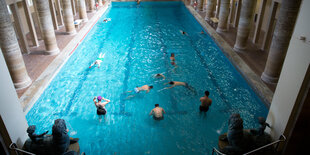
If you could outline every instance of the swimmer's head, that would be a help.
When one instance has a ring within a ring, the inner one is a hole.
[[[102,99],[101,95],[100,97],[99,95],[97,98],[98,101],[101,101]]]
[[[157,76],[157,77],[162,75],[159,74],[154,75]]]
[[[32,125],[27,128],[27,133],[30,134],[34,133],[36,129],[36,126],[34,125]]]
[[[171,57],[174,57],[176,55],[173,53],[171,53]]]
[[[150,87],[149,85],[149,89],[152,89],[153,88],[152,84]]]
[[[172,81],[170,81],[169,84],[173,85],[175,83]]]
[[[159,107],[159,104],[155,104],[155,107]]]
[[[209,91],[205,91],[205,95],[208,96],[209,96]]]
[[[174,60],[172,63],[171,61],[171,65],[175,65],[175,64]]]
[[[185,34],[184,30],[183,32],[182,30],[182,34]]]

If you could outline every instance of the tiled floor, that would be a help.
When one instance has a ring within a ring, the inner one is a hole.
[[[40,75],[54,59],[57,56],[50,56],[42,54],[45,48],[43,40],[39,40],[40,46],[38,47],[30,47],[31,54],[24,54],[23,56],[26,67],[29,75],[34,82]],[[256,74],[260,76],[264,70],[266,59],[267,61],[268,52],[260,50],[256,44],[255,46],[252,42],[248,41],[248,51],[244,53],[237,53],[250,67]],[[57,43],[61,52],[74,36],[64,34],[65,28],[63,25],[60,29],[55,31],[56,35]],[[220,34],[231,47],[233,47],[235,42],[236,34],[237,30],[231,27],[228,32],[222,33]],[[28,89],[26,88],[17,91],[19,97]],[[266,84],[273,92],[277,85]],[[88,13],[89,20],[95,13]],[[77,32],[83,27],[86,23],[82,23]],[[201,16],[204,17],[205,13],[200,13]],[[78,15],[74,17],[78,20]],[[40,34],[37,38],[41,39]]]

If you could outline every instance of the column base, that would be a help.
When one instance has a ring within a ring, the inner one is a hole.
[[[82,22],[87,22],[88,20],[88,18],[84,18],[86,19],[82,19]]]
[[[75,29],[74,30],[70,32],[66,32],[67,35],[75,35],[77,33]]]
[[[279,79],[278,77],[272,77],[266,74],[265,73],[264,71],[261,76],[261,79],[265,82],[269,84],[277,84]]]
[[[222,29],[218,27],[217,26],[216,32],[220,33],[227,32],[227,29]]]
[[[55,48],[57,49],[46,51],[43,53],[46,55],[56,55],[60,52],[59,48]]]
[[[242,53],[245,52],[246,48],[247,47],[238,47],[235,43],[233,50],[236,52]]]
[[[14,83],[14,86],[16,90],[18,90],[26,88],[31,85],[32,81],[28,75],[26,76],[28,76],[26,80],[22,82],[18,83]]]

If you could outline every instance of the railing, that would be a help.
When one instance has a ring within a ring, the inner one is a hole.
[[[21,149],[19,149],[15,143],[11,143],[9,147],[9,149],[14,150],[16,152],[18,153],[16,154],[22,153],[32,155],[36,155],[30,152],[25,151]]]
[[[258,148],[251,151],[243,154],[244,155],[248,155],[252,153],[256,152],[272,145],[276,144],[275,150],[277,150],[280,142],[282,142],[286,141],[286,137],[283,135],[281,135],[279,139],[279,140],[273,142]],[[217,150],[214,146],[212,150],[212,155],[214,155],[215,152],[217,155],[227,155],[223,153],[218,150]]]

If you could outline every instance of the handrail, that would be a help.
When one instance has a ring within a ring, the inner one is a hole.
[[[223,153],[218,150],[214,147],[213,147],[212,151],[212,155],[214,154],[214,152],[221,155],[227,155]]]
[[[265,148],[272,145],[277,144],[276,149],[277,149],[280,142],[282,142],[286,141],[286,137],[283,135],[281,135],[279,139],[279,140],[273,142],[263,146],[251,151],[244,154],[245,155],[247,155],[255,152]],[[283,139],[280,138],[284,137],[283,138]]]
[[[18,146],[14,143],[12,143],[9,145],[9,149],[19,152],[20,152],[31,155],[36,155],[30,152],[25,151],[16,147]]]
[[[272,145],[277,144],[275,148],[276,150],[278,147],[280,142],[282,142],[286,141],[286,137],[283,135],[281,135],[279,139],[279,140],[273,142],[265,145],[256,149],[253,150],[249,152],[242,154],[244,155],[248,155],[252,153],[256,152],[265,148]],[[227,155],[223,153],[218,150],[214,147],[213,147],[212,151],[212,155],[215,153],[222,155]]]

